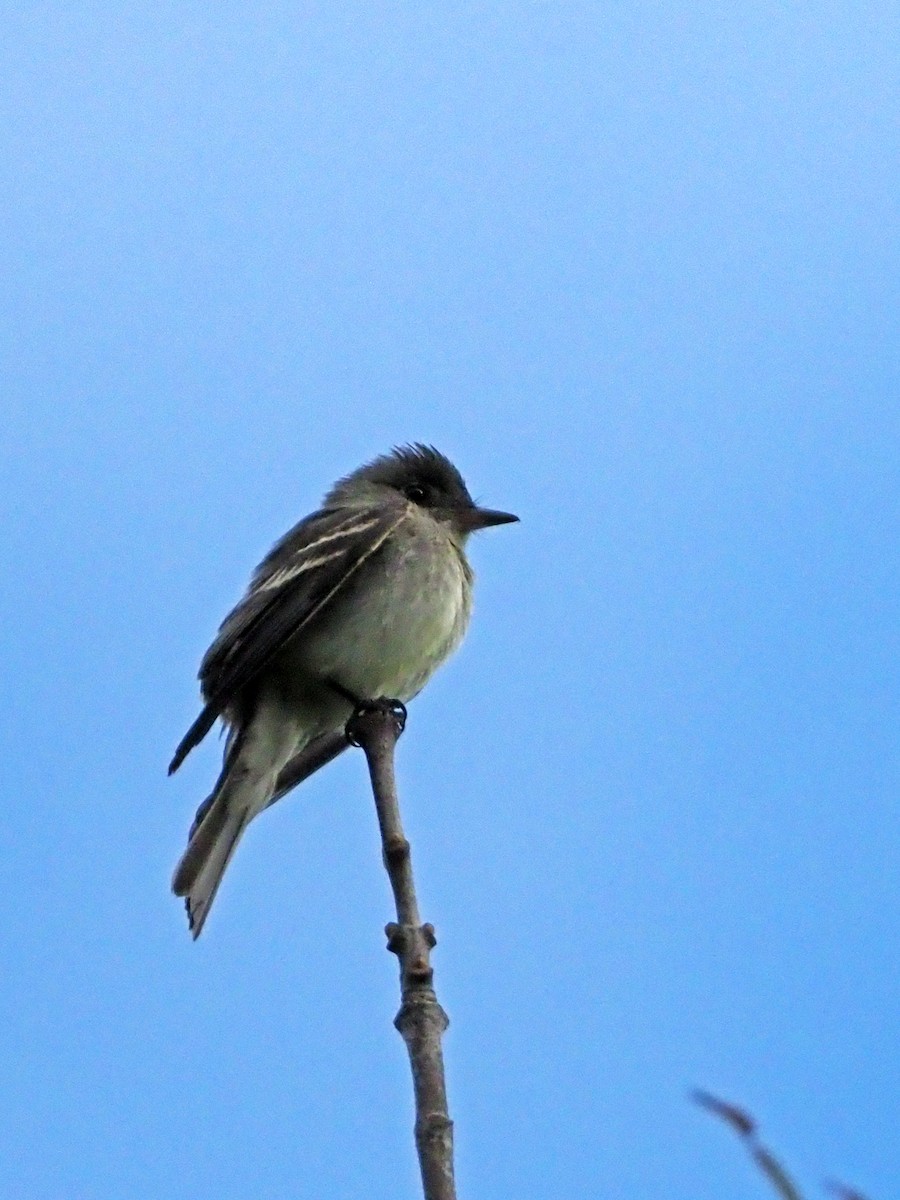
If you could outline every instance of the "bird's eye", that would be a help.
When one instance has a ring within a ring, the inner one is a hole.
[[[421,504],[426,500],[426,493],[425,488],[420,484],[414,483],[409,485],[405,489],[405,494],[410,501]]]

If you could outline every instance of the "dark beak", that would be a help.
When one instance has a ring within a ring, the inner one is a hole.
[[[459,523],[465,532],[471,532],[490,527],[519,521],[518,516],[504,511],[494,510],[474,506],[459,513],[458,518]]]

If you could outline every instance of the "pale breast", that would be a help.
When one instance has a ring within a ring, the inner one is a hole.
[[[385,695],[406,701],[416,694],[463,638],[470,614],[471,572],[459,549],[431,518],[402,526],[372,571],[362,573],[357,583],[336,603],[328,621],[323,622],[303,647],[304,666],[317,674],[336,679],[355,694],[366,697]]]

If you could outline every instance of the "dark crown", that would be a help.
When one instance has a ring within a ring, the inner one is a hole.
[[[472,506],[473,502],[461,474],[453,464],[433,446],[416,443],[394,448],[390,453],[380,456],[339,481],[326,498],[326,502],[345,494],[347,487],[358,481],[363,481],[392,488],[423,506],[459,508]]]

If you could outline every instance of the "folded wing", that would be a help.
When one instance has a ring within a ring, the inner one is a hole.
[[[282,648],[330,604],[364,563],[379,551],[387,538],[407,517],[408,506],[401,503],[390,506],[324,509],[303,520],[279,541],[257,569],[246,596],[226,618],[202,662],[199,675],[206,705],[177,748],[168,772],[173,773],[239,693],[265,669]]]

